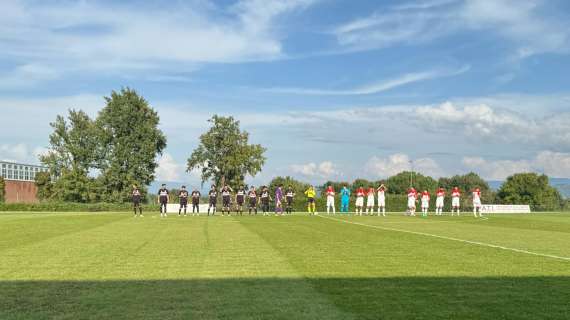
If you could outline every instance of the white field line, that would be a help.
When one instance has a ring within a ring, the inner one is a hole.
[[[570,261],[570,257],[565,257],[547,254],[533,252],[525,250],[507,247],[491,244],[475,241],[461,239],[450,237],[427,233],[407,230],[394,228],[371,225],[366,224],[357,222],[349,221],[331,217],[323,216],[319,216],[319,217],[340,222],[362,226],[372,228],[390,231],[400,232],[424,236],[447,240],[465,243],[475,245],[510,251],[525,254],[549,258],[561,260],[566,261]]]

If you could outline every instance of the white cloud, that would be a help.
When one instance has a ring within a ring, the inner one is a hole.
[[[484,178],[494,180],[504,180],[509,176],[518,173],[532,172],[543,173],[551,177],[562,178],[570,178],[570,153],[563,153],[548,151],[542,151],[536,155],[533,159],[503,160],[490,161],[480,157],[464,157],[462,163],[469,169],[474,170],[482,175]]]
[[[155,169],[156,180],[161,181],[178,182],[182,181],[182,174],[184,171],[184,167],[175,161],[173,157],[168,153],[164,153],[158,162],[158,166],[156,170]]]
[[[398,153],[390,155],[386,158],[382,158],[375,156],[369,159],[365,165],[365,170],[366,174],[372,176],[372,178],[384,178],[395,175],[403,171],[412,171],[435,177],[439,177],[443,175],[442,170],[437,162],[430,158],[421,158],[413,160],[406,154]]]
[[[62,73],[83,70],[105,70],[115,72],[134,71],[159,67],[164,71],[194,70],[197,64],[205,62],[235,62],[277,58],[283,55],[280,37],[274,25],[275,21],[286,13],[309,6],[315,0],[240,0],[235,5],[228,7],[214,5],[203,1],[179,2],[160,7],[155,4],[100,3],[88,1],[40,3],[21,0],[0,2],[0,56],[5,61],[26,61],[11,72],[0,76],[0,85],[6,85],[13,79],[17,83],[29,76],[38,81],[52,79]]]
[[[471,68],[468,66],[464,66],[461,68],[453,71],[445,70],[435,70],[411,73],[407,73],[391,79],[380,81],[349,89],[332,90],[293,88],[275,88],[263,89],[263,91],[269,92],[295,94],[314,95],[365,95],[374,94],[390,90],[402,86],[413,83],[425,81],[443,77],[454,76],[468,71]]]
[[[541,14],[542,7],[546,5],[547,1],[491,0],[464,0],[462,1],[434,1],[406,4],[396,6],[390,10],[375,13],[367,17],[351,21],[337,28],[333,33],[341,45],[351,47],[355,50],[362,50],[385,47],[398,44],[415,44],[429,41],[465,31],[488,32],[495,33],[514,44],[517,58],[524,58],[538,53],[555,52],[568,52],[570,45],[570,30],[568,22],[551,16],[546,17]]]
[[[546,116],[530,118],[515,111],[497,108],[484,104],[469,106],[457,106],[449,101],[438,106],[424,106],[416,108],[415,117],[418,124],[427,129],[434,131],[445,131],[466,137],[473,142],[485,137],[492,137],[500,141],[517,142],[528,144],[543,145],[566,149],[570,148],[570,112],[558,113]]]
[[[289,166],[292,172],[303,176],[309,178],[323,178],[321,179],[332,178],[340,174],[337,169],[336,165],[330,161],[324,161],[318,164],[313,162],[305,164],[296,164]]]
[[[31,148],[25,143],[20,143],[16,144],[0,144],[0,159],[4,161],[16,162],[30,164],[38,164],[39,162],[38,157],[43,154],[47,151],[46,149],[41,147]]]

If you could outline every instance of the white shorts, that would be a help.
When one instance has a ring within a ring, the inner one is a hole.
[[[453,198],[452,199],[452,206],[455,207],[459,207],[460,205],[460,198],[455,198],[457,197]]]
[[[436,202],[436,206],[437,208],[441,208],[444,207],[444,198],[442,197],[437,197]]]
[[[429,201],[423,201],[422,199],[421,207],[424,208],[429,208]]]
[[[364,203],[364,198],[362,197],[357,197],[356,202],[356,206],[359,207],[363,207]]]
[[[379,197],[378,200],[378,206],[381,207],[385,207],[385,197]]]
[[[408,201],[408,208],[412,207],[415,208],[416,204],[416,203],[415,199],[411,198],[409,198]]]
[[[367,207],[374,207],[374,196],[368,196],[367,201]]]
[[[326,206],[329,207],[334,207],[334,196],[327,196],[327,202]]]
[[[480,208],[482,206],[480,198],[479,200],[474,200],[473,202],[473,206],[477,208]]]

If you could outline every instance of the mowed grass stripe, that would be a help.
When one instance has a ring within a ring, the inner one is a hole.
[[[373,217],[337,217],[354,221],[359,221],[366,224],[386,226],[402,229],[428,233],[478,242],[490,243],[496,245],[563,257],[570,257],[570,247],[564,244],[570,243],[570,233],[561,231],[570,230],[570,224],[566,223],[570,220],[570,215],[558,215],[534,214],[532,215],[497,215],[480,218],[475,218],[471,216],[453,217],[445,216],[437,217],[431,216],[427,218],[417,217],[390,216],[385,218]],[[520,224],[525,224],[524,228],[520,228]],[[532,223],[536,219],[538,223]],[[537,229],[533,229],[536,224]]]
[[[400,232],[423,236],[459,242],[474,245],[509,251],[524,254],[532,255],[541,257],[561,260],[566,261],[570,261],[570,257],[566,257],[536,252],[529,251],[522,249],[512,248],[499,245],[470,240],[461,239],[447,236],[418,231],[408,230],[400,228],[390,227],[372,224],[370,224],[354,221],[327,216],[318,216],[321,218],[360,226],[388,231]]]

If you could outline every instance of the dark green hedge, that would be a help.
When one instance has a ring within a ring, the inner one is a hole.
[[[55,202],[43,202],[39,203],[31,204],[18,203],[6,204],[4,203],[0,204],[0,211],[44,212],[116,212],[131,211],[133,206],[129,203],[95,203],[89,204],[77,203]],[[144,205],[145,210],[154,210],[158,211],[158,205]]]

